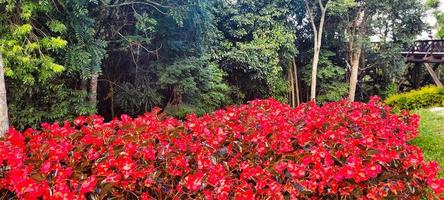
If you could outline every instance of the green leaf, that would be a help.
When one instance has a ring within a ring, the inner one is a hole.
[[[57,64],[53,64],[52,63],[51,68],[55,73],[59,73],[64,71],[66,69],[61,65]]]
[[[33,27],[29,24],[24,24],[20,26],[18,26],[16,27],[13,33],[14,36],[18,37],[22,37],[27,35],[30,34],[33,29]]]
[[[49,22],[48,25],[51,31],[55,33],[65,33],[67,31],[67,27],[61,22],[57,20],[53,20]]]

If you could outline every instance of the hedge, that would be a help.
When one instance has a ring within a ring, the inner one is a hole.
[[[418,116],[405,112],[400,115],[391,114],[391,109],[374,98],[369,104],[343,101],[325,104],[321,107],[312,102],[293,108],[274,100],[257,100],[245,105],[231,107],[198,117],[189,114],[184,122],[161,114],[156,110],[134,119],[126,115],[107,123],[101,116],[77,118],[73,123],[67,122],[60,124],[43,124],[41,130],[30,129],[22,132],[11,129],[0,142],[0,197],[27,199],[246,199],[401,199],[442,198],[444,179],[436,178],[439,168],[436,162],[425,162],[420,148],[408,144],[418,133]]]
[[[386,104],[395,108],[399,110],[412,110],[421,108],[434,107],[444,106],[444,87],[428,86],[422,88],[405,93],[393,95],[387,98],[385,101]]]

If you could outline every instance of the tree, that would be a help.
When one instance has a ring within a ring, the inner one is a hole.
[[[436,17],[437,21],[437,22],[434,28],[437,30],[437,35],[435,35],[439,38],[444,38],[444,12],[440,10],[440,6],[441,8],[443,6],[440,0],[427,0],[426,2],[426,6],[433,11],[433,15]]]
[[[164,0],[143,2],[131,0],[117,1],[104,1],[100,2],[93,0],[63,0],[63,9],[67,16],[65,21],[68,26],[71,37],[68,38],[70,44],[68,49],[66,62],[75,74],[80,74],[81,82],[81,89],[88,94],[88,101],[93,108],[90,113],[95,114],[98,107],[98,98],[99,76],[105,71],[107,66],[102,66],[108,56],[117,56],[118,60],[124,56],[130,56],[134,58],[140,58],[143,53],[156,54],[159,52],[150,49],[153,34],[157,25],[155,17],[161,15],[170,15],[174,17],[179,16],[170,11],[178,9],[186,3],[179,3],[169,6],[173,1]],[[132,59],[136,66],[140,60]]]
[[[381,61],[385,66],[386,74],[394,75],[402,70],[405,66],[401,60],[403,59],[399,54],[400,49],[413,41],[415,36],[423,30],[423,23],[421,20],[421,3],[417,0],[413,0],[389,2],[376,0],[342,0],[342,4],[337,4],[333,5],[335,14],[340,16],[341,20],[342,33],[346,44],[346,60],[347,67],[350,71],[349,88],[349,100],[354,102],[356,94],[360,71],[360,66],[366,64],[371,64],[369,68],[365,67],[364,69],[374,70],[375,67],[381,67]],[[372,64],[362,57],[366,49],[368,53],[378,49],[378,53],[374,55],[379,59],[374,60]]]
[[[437,17],[438,23],[438,37],[442,39],[444,38],[444,12],[440,13]]]
[[[5,83],[4,70],[2,53],[0,51],[0,137],[8,130],[9,126],[8,112],[7,101],[6,85]]]
[[[131,0],[109,1],[85,0],[6,0],[0,1],[0,50],[4,57],[4,74],[7,82],[9,122],[19,129],[38,126],[40,122],[71,119],[78,115],[99,113],[109,119],[123,113],[136,115],[157,107],[181,117],[190,112],[204,113],[231,103],[241,103],[252,99],[273,97],[279,100],[297,104],[297,100],[308,100],[312,98],[319,102],[332,101],[342,98],[348,94],[350,99],[364,100],[371,94],[385,94],[384,88],[404,87],[406,81],[402,77],[407,68],[399,52],[422,28],[419,0],[395,0],[391,2],[380,0],[239,0],[235,1],[215,0],[165,0],[143,1]],[[373,42],[374,35],[380,38],[379,42]]]
[[[312,65],[311,84],[311,88],[310,92],[311,96],[310,98],[314,100],[316,97],[316,90],[317,74],[319,59],[319,55],[321,50],[322,40],[322,35],[323,35],[326,13],[329,7],[330,0],[323,1],[321,0],[316,1],[316,0],[311,1],[309,0],[304,0],[308,17],[312,27],[313,35],[313,56]],[[319,16],[320,18],[318,24],[316,24],[317,10],[320,10]]]
[[[104,62],[109,63],[118,63],[125,59],[122,65],[118,64],[105,70],[103,75],[112,86],[114,95],[108,95],[115,102],[119,110],[134,114],[144,112],[155,106],[160,107],[171,114],[181,117],[190,112],[204,113],[220,107],[231,101],[227,98],[229,89],[224,80],[225,74],[211,58],[211,51],[210,47],[214,45],[215,35],[215,29],[211,12],[213,1],[185,1],[180,4],[176,1],[171,1],[171,6],[164,10],[167,14],[141,7],[129,8],[134,15],[128,16],[130,22],[135,21],[135,26],[129,23],[119,30],[118,36],[123,42],[111,42],[109,48],[114,50]],[[120,73],[124,67],[127,73]]]
[[[245,1],[227,2],[220,1],[215,9],[215,17],[218,36],[217,40],[220,41],[212,49],[213,52],[212,57],[228,75],[227,80],[236,92],[233,92],[233,98],[242,101],[260,98],[274,97],[283,101],[287,101],[287,98],[289,85],[286,79],[286,74],[291,67],[290,63],[296,54],[295,41],[294,25],[292,21],[288,20],[292,13],[288,1],[275,0],[269,1],[265,1],[243,0]]]
[[[69,43],[65,58],[65,62],[71,74],[74,75],[80,76],[81,82],[81,87],[80,87],[84,94],[87,94],[89,103],[91,108],[89,112],[91,114],[96,113],[97,107],[97,96],[98,78],[102,70],[101,64],[106,55],[107,42],[103,35],[99,34],[101,22],[97,19],[105,18],[105,14],[109,12],[107,5],[99,6],[98,1],[90,0],[62,0],[63,6],[63,13],[67,16],[63,20],[68,26],[68,36]]]
[[[292,66],[289,68],[288,77],[289,75],[290,84],[290,88],[289,86],[290,91],[289,96],[289,102],[292,107],[296,107],[297,106],[301,103],[300,100],[301,99],[300,96],[299,83],[298,72],[296,62],[293,58],[289,65]]]
[[[21,1],[0,1],[0,11],[2,15],[0,18],[0,51],[3,55],[4,67],[4,73],[7,83],[9,120],[12,125],[20,129],[32,126],[33,128],[43,121],[49,121],[67,119],[74,117],[73,116],[82,114],[81,103],[79,99],[81,95],[67,87],[68,80],[62,80],[63,73],[67,71],[66,66],[63,66],[62,59],[67,42],[63,35],[66,33],[66,26],[60,20],[57,9],[52,1],[40,1],[25,0]]]
[[[316,102],[321,103],[329,102],[333,101],[337,101],[344,97],[347,93],[348,88],[348,84],[346,84],[346,71],[344,67],[340,66],[334,62],[335,53],[331,51],[323,49],[320,55],[319,63],[319,67],[317,75],[318,83]],[[311,64],[305,66],[305,70],[303,70],[302,77],[304,81],[309,82],[311,78]],[[326,45],[327,49],[330,45]]]
[[[363,33],[363,26],[365,18],[366,11],[364,8],[366,2],[358,2],[354,8],[353,14],[352,20],[349,25],[345,31],[345,36],[347,39],[347,54],[348,52],[347,61],[347,65],[351,72],[349,83],[349,95],[348,99],[351,101],[355,100],[356,89],[357,85],[359,68],[362,50],[363,37],[365,33]]]

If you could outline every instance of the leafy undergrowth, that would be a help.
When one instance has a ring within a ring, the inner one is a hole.
[[[382,106],[376,98],[369,103],[351,103],[344,101],[329,103],[321,107],[311,103],[302,105],[295,109],[274,100],[253,101],[246,105],[231,107],[200,117],[189,115],[184,122],[159,114],[157,110],[134,119],[126,115],[105,124],[100,116],[77,118],[73,124],[66,122],[62,125],[45,123],[41,131],[29,129],[23,133],[11,130],[0,143],[0,190],[6,195],[15,195],[22,199],[114,199],[314,199],[406,199],[439,198],[444,186],[444,180],[436,178],[438,167],[437,162],[425,162],[421,150],[409,143],[417,134],[419,117],[405,113],[400,116],[392,114],[389,108]]]
[[[439,114],[435,112],[433,112],[428,109],[422,109],[415,112],[421,117],[419,130],[420,132],[419,136],[413,140],[412,144],[419,146],[423,150],[426,160],[434,160],[438,162],[440,166],[444,166],[444,115]],[[439,171],[439,176],[444,179],[444,170]]]

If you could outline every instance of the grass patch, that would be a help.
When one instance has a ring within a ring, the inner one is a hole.
[[[421,109],[414,112],[421,116],[420,131],[420,135],[411,143],[420,147],[423,151],[426,160],[433,160],[437,161],[442,168],[444,168],[444,116],[431,111],[427,109]],[[440,170],[439,177],[444,178],[444,170]]]

